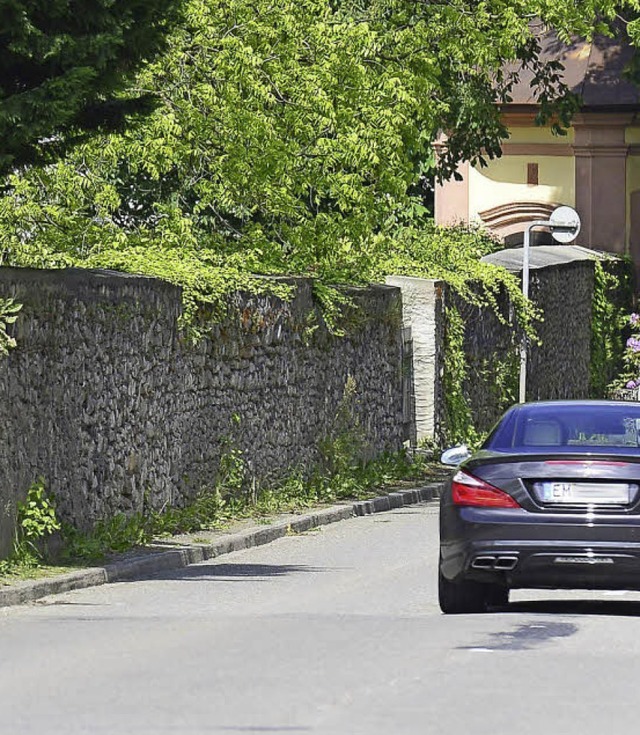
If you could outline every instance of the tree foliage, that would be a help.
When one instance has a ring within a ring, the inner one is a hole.
[[[67,0],[0,0],[0,67],[3,73],[0,88],[0,171],[34,158],[43,140],[61,142],[61,134],[73,127],[84,127],[117,120],[123,111],[136,108],[136,98],[114,99],[113,95],[140,64],[158,51],[176,13],[178,0],[85,0],[78,2]]]
[[[498,154],[504,134],[498,103],[507,101],[521,65],[533,68],[544,116],[561,125],[576,103],[559,81],[557,64],[544,65],[538,60],[540,23],[551,23],[563,37],[600,31],[622,11],[637,11],[637,0],[617,3],[606,0],[560,3],[555,0],[502,0],[430,2],[415,0],[218,0],[187,0],[182,21],[169,36],[164,54],[142,68],[128,94],[134,97],[150,95],[157,101],[154,111],[118,132],[97,134],[54,164],[36,166],[12,174],[0,203],[0,256],[5,264],[46,266],[79,265],[114,267],[163,276],[185,284],[192,295],[212,298],[230,288],[256,286],[254,274],[311,274],[333,283],[363,283],[393,270],[424,275],[477,276],[481,267],[454,255],[494,247],[488,238],[445,240],[425,223],[426,211],[415,187],[427,173],[449,174],[461,158],[476,161]],[[442,129],[449,133],[448,147],[440,161],[433,161],[432,143]]]

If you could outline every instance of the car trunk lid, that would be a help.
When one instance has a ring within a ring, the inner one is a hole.
[[[494,453],[488,453],[465,465],[468,471],[511,495],[525,508],[533,512],[577,512],[586,511],[611,512],[640,512],[640,457],[601,456],[531,455],[506,455]]]

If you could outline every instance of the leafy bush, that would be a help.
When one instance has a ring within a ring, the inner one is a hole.
[[[632,313],[625,320],[622,326],[626,326],[629,334],[625,344],[622,359],[623,366],[620,375],[611,383],[610,388],[614,393],[618,390],[635,390],[640,388],[640,315],[636,313]]]

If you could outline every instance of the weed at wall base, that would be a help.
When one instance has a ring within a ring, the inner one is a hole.
[[[0,561],[0,574],[10,574],[15,571],[38,567],[48,556],[47,541],[57,532],[61,530],[61,525],[57,517],[54,500],[46,494],[45,482],[43,478],[39,478],[28,489],[25,501],[17,504],[16,530],[12,552],[8,559]]]
[[[20,536],[23,543],[16,545],[16,551],[10,558],[0,562],[0,577],[25,576],[29,569],[35,570],[47,561],[33,542],[58,529],[62,531],[63,551],[62,558],[69,566],[99,561],[111,555],[150,543],[154,539],[179,534],[189,534],[220,529],[232,522],[248,518],[259,520],[280,513],[295,512],[308,508],[341,500],[366,498],[404,482],[421,482],[434,477],[435,468],[419,457],[414,461],[403,452],[382,455],[374,460],[356,464],[337,473],[317,470],[311,477],[305,477],[302,472],[294,470],[283,480],[259,491],[255,499],[248,496],[237,497],[235,488],[220,486],[203,490],[189,506],[180,509],[168,508],[164,511],[130,516],[119,514],[110,519],[98,522],[90,532],[85,533],[58,521],[52,500],[44,494],[44,483],[40,480],[30,492],[26,508],[21,518],[28,521],[24,529],[29,529],[29,539]]]

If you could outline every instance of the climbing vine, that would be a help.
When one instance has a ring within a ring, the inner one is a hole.
[[[16,340],[9,332],[9,327],[17,321],[18,314],[22,308],[22,304],[18,303],[13,298],[5,299],[0,298],[0,355],[7,355],[16,345]]]
[[[470,405],[465,393],[464,386],[468,367],[464,347],[464,323],[458,309],[454,307],[447,307],[446,312],[445,353],[444,358],[445,369],[443,376],[444,400],[445,443],[450,445],[466,443],[472,445],[478,444],[479,436],[475,429]]]
[[[621,275],[605,267],[601,261],[595,261],[594,290],[592,309],[590,378],[590,395],[593,399],[606,397],[609,386],[622,369],[624,348],[621,330],[626,323],[624,303],[630,301],[630,279],[626,273]]]
[[[638,401],[638,390],[640,386],[640,315],[632,312],[628,317],[624,317],[623,324],[626,328],[627,334],[631,334],[626,340],[621,360],[622,367],[618,375],[608,387],[610,396],[614,398],[627,398]],[[619,343],[622,344],[622,338]]]
[[[501,354],[493,354],[489,357],[473,359],[465,349],[465,320],[457,306],[449,306],[446,310],[446,319],[443,388],[444,409],[442,439],[444,446],[450,446],[464,443],[473,448],[478,448],[490,426],[502,412],[517,401],[517,393],[519,369],[518,330],[511,331],[508,344]]]

